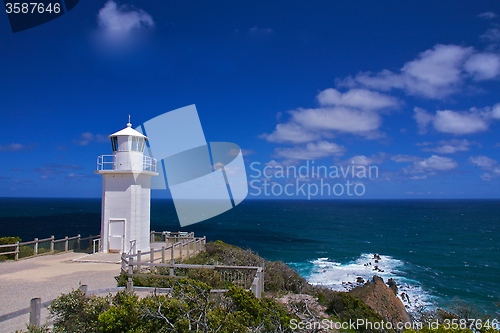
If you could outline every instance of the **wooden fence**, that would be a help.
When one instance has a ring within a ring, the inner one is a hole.
[[[170,268],[169,275],[153,275],[157,277],[182,278],[175,275],[175,269],[208,269],[221,271],[222,278],[242,287],[242,284],[238,282],[238,275],[233,272],[243,271],[253,274],[250,288],[246,291],[252,291],[257,298],[261,298],[264,287],[264,267],[254,266],[195,265],[189,264],[175,264],[176,259],[185,259],[193,256],[200,252],[205,251],[206,237],[195,237],[194,233],[180,232],[159,232],[151,231],[151,243],[164,243],[160,249],[150,248],[149,252],[138,251],[134,254],[121,253],[121,269],[127,276],[127,287],[121,287],[87,290],[86,284],[80,287],[84,294],[96,294],[117,292],[123,290],[143,292],[169,293],[173,290],[169,288],[141,287],[133,286],[133,276],[146,276],[145,272],[141,273],[142,268],[161,267]],[[4,245],[0,245],[0,248],[15,247],[13,251],[0,253],[1,254],[15,254],[15,260],[19,259],[20,246],[33,245],[34,249],[34,256],[39,255],[39,244],[43,242],[49,242],[49,250],[44,253],[54,253],[58,246],[57,244],[61,244],[64,251],[70,251],[80,247],[81,242],[88,240],[94,249],[91,251],[95,252],[95,240],[101,236],[91,236],[84,238],[79,236],[55,240],[53,236],[49,238],[40,240],[35,237],[34,241]],[[53,300],[42,302],[40,298],[33,298],[30,302],[30,307],[26,308],[0,316],[0,323],[30,313],[29,326],[40,326],[41,316],[41,309],[44,307],[48,308]],[[212,289],[210,293],[225,293],[228,289]],[[142,260],[149,255],[147,262]],[[74,242],[77,246],[70,243]]]
[[[206,241],[206,237],[198,238],[190,235],[183,238],[174,238],[181,241],[163,247],[157,250],[151,248],[149,252],[143,252],[139,251],[134,255],[130,255],[123,253],[121,257],[121,270],[127,275],[127,290],[132,291],[136,289],[133,284],[133,276],[151,276],[151,274],[140,272],[143,267],[149,268],[158,267],[169,268],[169,275],[153,275],[159,278],[176,278],[175,271],[176,268],[187,269],[206,269],[217,270],[222,272],[223,279],[228,280],[232,283],[237,285],[243,287],[244,281],[238,271],[246,271],[254,274],[250,287],[247,291],[252,291],[257,298],[261,298],[264,287],[264,268],[257,266],[235,266],[213,265],[175,264],[176,253],[179,253],[179,259],[188,258],[200,252],[205,250]],[[227,289],[214,289],[210,292],[222,293],[228,291]],[[149,253],[149,261],[143,261],[143,257]],[[167,238],[163,240],[168,244],[168,237],[172,238],[177,236],[166,236]],[[156,258],[156,253],[161,254]]]
[[[11,249],[12,251],[0,252],[0,255],[5,255],[14,254],[14,260],[18,260],[21,258],[26,258],[38,256],[38,255],[53,254],[57,252],[67,252],[73,250],[82,250],[86,249],[92,252],[95,252],[95,244],[94,240],[101,236],[91,236],[82,238],[80,234],[76,236],[72,237],[65,236],[65,238],[56,240],[53,235],[49,238],[41,239],[36,238],[32,241],[24,242],[17,242],[13,244],[0,245],[0,249],[5,248]],[[30,248],[26,253],[22,253],[22,248]],[[85,245],[88,241],[88,246]]]

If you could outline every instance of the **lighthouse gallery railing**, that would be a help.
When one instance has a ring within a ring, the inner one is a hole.
[[[102,155],[98,156],[97,163],[97,171],[107,171],[116,170],[116,159],[114,155]],[[156,166],[157,160],[148,156],[143,156],[142,171],[156,172]],[[132,163],[129,163],[128,168],[130,170],[134,169]]]

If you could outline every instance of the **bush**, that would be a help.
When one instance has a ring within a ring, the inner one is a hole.
[[[250,250],[244,250],[235,246],[227,244],[221,241],[211,242],[206,244],[206,251],[200,253],[195,257],[185,260],[186,263],[193,264],[214,264],[234,266],[265,266],[264,279],[264,290],[273,292],[284,291],[290,291],[296,293],[306,292],[311,287],[304,278],[300,276],[297,272],[284,263],[279,261],[266,261]],[[213,281],[218,277],[214,276],[209,278]]]
[[[110,308],[110,304],[109,297],[88,296],[84,295],[82,291],[78,289],[67,294],[63,294],[52,302],[49,310],[52,318],[55,319],[54,326],[54,332],[99,332],[99,327],[98,322],[99,314]]]
[[[245,332],[258,330],[268,332],[290,332],[289,323],[292,316],[288,314],[285,308],[270,299],[257,299],[252,293],[233,286],[223,295],[215,295],[210,293],[210,287],[202,282],[184,279],[173,282],[171,293],[164,295],[153,295],[140,299],[133,293],[119,292],[114,296],[99,297],[95,296],[87,297],[78,290],[61,296],[53,301],[50,311],[55,320],[54,327],[54,332],[101,332],[112,333],[131,332],[138,333],[175,331],[173,332],[216,331],[222,333]]]
[[[0,245],[3,245],[14,244],[17,242],[21,242],[21,239],[18,237],[3,237],[1,238],[0,239]],[[0,255],[0,261],[8,259],[13,259],[15,258],[15,254],[7,254],[5,255]],[[6,247],[0,248],[0,254],[3,252],[8,252],[15,251],[16,247],[12,246],[13,247]]]
[[[359,319],[364,319],[364,322],[368,322],[373,323],[378,322],[382,322],[383,318],[367,305],[363,303],[363,302],[347,293],[339,292],[334,295],[330,301],[326,312],[333,315],[342,322],[356,321]],[[358,327],[361,332],[370,331],[365,327]]]

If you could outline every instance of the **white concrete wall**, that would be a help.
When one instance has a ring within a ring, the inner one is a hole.
[[[125,221],[124,252],[130,252],[131,240],[136,240],[136,250],[148,251],[150,246],[150,189],[151,175],[124,173],[104,173],[103,178],[102,211],[101,230],[101,252],[109,252],[108,243],[109,232],[108,228],[109,220],[115,219]]]

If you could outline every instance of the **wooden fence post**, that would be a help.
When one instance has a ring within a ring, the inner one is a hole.
[[[133,269],[134,261],[133,257],[130,257],[129,260],[128,274],[126,290],[129,292],[132,292],[133,290]]]
[[[38,238],[34,238],[34,256],[37,256],[38,252]]]
[[[121,256],[121,270],[124,272],[126,272],[126,267],[125,262],[126,254],[124,251]]]
[[[154,242],[155,240],[155,232],[153,231],[151,231],[150,236],[150,242]]]
[[[69,243],[68,236],[65,236],[65,251],[66,253],[69,249]]]
[[[171,267],[169,271],[169,275],[172,277],[174,277],[174,270],[173,266],[175,263],[175,247],[176,243],[173,243],[171,249],[171,253],[170,262],[172,266]]]
[[[142,254],[141,250],[138,250],[137,253],[137,257],[138,265],[137,263],[138,269],[139,272],[141,269]]]
[[[16,247],[15,252],[16,250],[15,255],[15,259],[16,261],[19,260],[19,241],[16,241]]]
[[[51,237],[50,249],[50,253],[51,251],[53,254],[54,250],[54,242],[55,238],[53,234]]]
[[[166,255],[165,250],[165,246],[162,246],[161,252],[162,250],[162,256],[161,263],[165,263],[165,257]]]
[[[181,239],[180,246],[180,258],[182,261],[183,255],[183,242]]]
[[[154,248],[150,248],[150,262],[153,263],[154,263]]]
[[[81,236],[79,233],[77,236],[77,247],[76,247],[79,251],[81,246],[80,240],[81,242]]]
[[[39,327],[40,325],[40,321],[41,303],[41,299],[39,298],[32,298],[30,302],[30,312],[29,325],[32,326]]]

